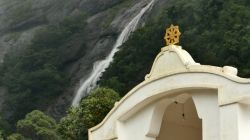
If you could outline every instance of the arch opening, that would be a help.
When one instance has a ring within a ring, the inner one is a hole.
[[[180,102],[176,101],[168,106],[166,109],[162,120],[160,132],[156,140],[202,140],[202,121],[198,116],[196,108],[194,103],[192,97],[190,97],[184,102]]]

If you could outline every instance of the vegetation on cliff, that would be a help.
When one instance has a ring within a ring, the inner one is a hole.
[[[181,1],[169,2],[170,4],[163,10],[161,15],[156,20],[151,22],[143,28],[136,31],[124,45],[122,46],[120,51],[116,54],[113,62],[104,74],[100,82],[101,86],[112,88],[123,95],[140,82],[144,80],[144,76],[149,72],[155,57],[159,52],[161,47],[165,46],[165,43],[163,39],[165,33],[165,29],[172,24],[179,25],[181,32],[182,30],[181,40],[181,44],[185,50],[187,50],[194,58],[198,63],[221,66],[227,65],[236,66],[239,70],[239,76],[250,77],[250,65],[249,61],[250,57],[250,2],[247,0],[243,0],[239,1],[235,0],[224,1],[220,0],[193,0],[192,2],[184,0]]]
[[[27,113],[37,108],[40,109],[44,109],[50,104],[54,97],[58,97],[58,95],[62,93],[67,86],[68,78],[64,72],[64,56],[62,52],[62,48],[64,43],[68,41],[73,34],[80,33],[83,31],[85,24],[85,19],[82,15],[79,17],[73,17],[65,19],[64,21],[56,25],[50,25],[38,31],[35,36],[30,45],[18,53],[10,53],[5,56],[3,64],[1,64],[0,69],[0,79],[1,85],[6,87],[8,90],[8,96],[6,103],[5,109],[12,113],[7,119],[12,123],[16,122],[16,120],[20,119]]]
[[[121,50],[116,54],[111,66],[107,69],[99,83],[100,86],[112,88],[122,96],[126,94],[129,90],[143,80],[145,75],[149,72],[154,59],[161,47],[166,46],[163,38],[166,27],[173,23],[179,25],[182,32],[181,41],[181,45],[193,56],[196,61],[201,63],[220,66],[229,65],[236,66],[239,70],[239,76],[250,77],[250,42],[250,2],[247,0],[194,0],[190,1],[182,0],[177,1],[170,0],[168,6],[163,9],[160,14],[147,23],[145,27],[137,30],[121,48]],[[68,40],[70,36],[76,33],[80,33],[85,26],[85,18],[69,19],[57,25],[51,25],[40,31],[33,40],[30,46],[18,54],[11,54],[7,55],[1,69],[1,84],[7,87],[9,91],[8,106],[12,113],[10,119],[13,124],[17,120],[22,118],[26,113],[31,112],[22,120],[18,122],[16,133],[9,136],[8,139],[33,139],[41,136],[37,130],[41,130],[45,137],[54,135],[56,140],[57,138],[74,140],[83,139],[87,139],[87,129],[99,123],[113,106],[113,105],[119,98],[116,92],[110,89],[98,89],[94,91],[87,97],[83,99],[79,108],[70,108],[64,118],[58,123],[38,111],[30,112],[35,109],[43,109],[53,98],[61,93],[67,85],[67,78],[63,70],[65,64],[62,60],[63,56],[60,50],[64,42]],[[5,121],[0,120],[0,127],[3,127],[0,134],[5,137],[6,125]],[[43,121],[42,127],[33,122],[33,117],[37,117]],[[29,127],[31,121],[35,126]],[[33,133],[25,133],[26,130]],[[27,126],[30,130],[24,129]]]

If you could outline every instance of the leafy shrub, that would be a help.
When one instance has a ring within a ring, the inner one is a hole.
[[[18,121],[17,126],[17,132],[28,138],[34,139],[37,140],[60,140],[60,137],[58,136],[56,131],[57,127],[56,121],[52,118],[46,115],[42,112],[37,110],[35,110],[26,115],[25,119],[21,120]]]
[[[75,108],[73,107],[68,110],[67,114],[68,115],[61,119],[61,120],[59,124],[58,132],[61,134],[64,139],[77,140],[83,140],[83,139],[87,140],[87,132],[88,128],[90,128],[101,122],[114,105],[115,102],[119,100],[119,94],[114,91],[115,90],[104,88],[97,88],[90,93],[90,95],[82,99],[80,106]]]

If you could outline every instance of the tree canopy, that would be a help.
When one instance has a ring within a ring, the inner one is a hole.
[[[105,88],[97,88],[90,93],[90,95],[82,99],[82,100],[79,107],[73,107],[68,110],[67,116],[61,119],[58,130],[64,139],[75,140],[81,140],[85,139],[87,140],[87,130],[92,127],[101,122],[114,105],[116,101],[118,101],[120,98],[118,93],[111,89]]]
[[[25,119],[18,121],[16,133],[9,136],[7,140],[46,139],[57,139],[78,140],[87,139],[87,129],[99,123],[105,116],[119,98],[118,92],[122,97],[131,89],[140,82],[144,80],[144,76],[149,72],[155,57],[159,52],[161,47],[165,46],[164,37],[166,27],[168,27],[172,24],[179,26],[182,33],[180,45],[192,55],[197,62],[204,64],[222,66],[227,65],[236,66],[239,70],[239,75],[245,77],[250,77],[250,0],[193,0],[189,1],[185,0],[169,0],[167,6],[156,15],[152,20],[148,21],[146,25],[132,34],[126,43],[122,44],[120,51],[116,53],[114,60],[110,66],[105,72],[99,82],[99,86],[107,88],[98,88],[91,92],[89,96],[83,98],[79,107],[69,109],[66,116],[60,120],[59,125],[51,118],[39,111],[34,111],[26,115]],[[37,108],[42,108],[50,103],[51,99],[60,95],[67,85],[68,78],[65,74],[63,70],[64,63],[61,58],[65,57],[60,49],[69,36],[82,31],[85,25],[85,19],[70,18],[57,25],[50,25],[43,29],[39,30],[29,46],[23,50],[16,54],[8,53],[5,58],[4,62],[0,67],[0,84],[9,90],[7,105],[10,113],[6,113],[9,120],[13,124],[27,113]],[[6,129],[1,131],[0,139],[5,136]],[[6,127],[5,122],[0,121],[0,127]]]
[[[37,110],[35,110],[26,115],[25,119],[17,121],[17,132],[20,134],[10,136],[10,138],[13,137],[20,137],[20,140],[22,136],[28,138],[38,140],[60,140],[60,138],[56,131],[57,129],[57,125],[56,121],[52,118],[46,115],[42,112]]]
[[[158,16],[144,27],[133,33],[133,34],[125,44],[121,46],[121,50],[115,55],[114,60],[110,66],[105,72],[99,82],[101,86],[113,88],[123,96],[138,83],[144,80],[144,76],[149,72],[155,57],[160,51],[161,47],[166,46],[163,38],[165,34],[164,30],[172,24],[179,25],[181,33],[180,45],[194,57],[194,60],[202,64],[221,66],[230,65],[239,68],[239,76],[250,77],[250,25],[250,4],[248,0],[230,0],[226,1],[220,0],[194,0],[190,1],[184,0],[177,0],[179,1],[170,0],[166,8],[162,10]]]
[[[68,17],[63,21],[58,24],[52,25],[47,25],[46,27],[39,29],[36,33],[29,46],[27,46],[21,50],[14,52],[10,52],[6,54],[3,62],[0,66],[0,84],[8,89],[8,97],[5,102],[6,106],[3,108],[11,115],[5,118],[12,124],[16,123],[17,120],[22,118],[27,113],[37,108],[42,110],[48,107],[48,106],[54,98],[58,97],[64,91],[68,84],[69,78],[65,73],[64,68],[64,56],[62,52],[63,44],[68,41],[70,36],[74,34],[78,34],[82,33],[85,26],[85,15],[77,15],[79,16]]]

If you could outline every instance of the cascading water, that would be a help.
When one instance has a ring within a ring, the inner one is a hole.
[[[94,63],[93,69],[91,73],[87,79],[82,83],[75,96],[72,103],[72,106],[78,106],[81,99],[84,95],[85,93],[89,93],[89,91],[96,87],[97,82],[100,78],[102,74],[105,70],[109,66],[112,61],[115,54],[119,49],[117,48],[120,46],[126,41],[131,33],[131,32],[135,31],[139,21],[143,15],[153,4],[155,0],[151,0],[151,2],[146,5],[125,27],[122,31],[115,43],[112,50],[108,56],[103,60],[98,61]]]

